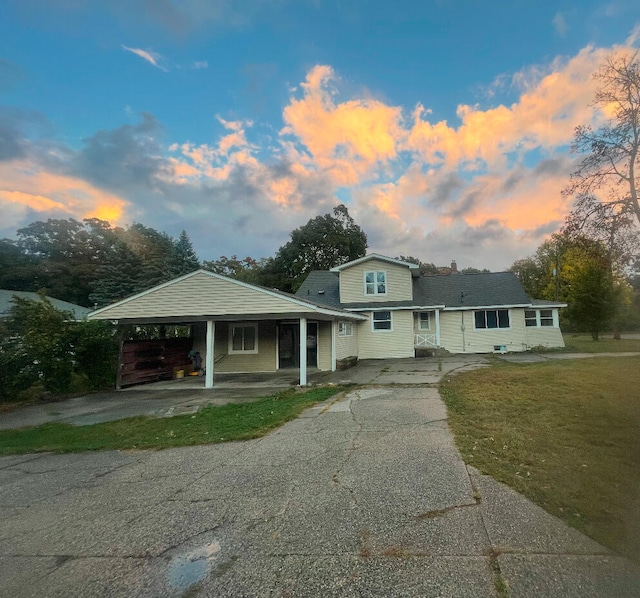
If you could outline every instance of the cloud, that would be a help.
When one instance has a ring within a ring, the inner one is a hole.
[[[561,37],[565,37],[567,30],[567,26],[565,18],[562,12],[557,12],[552,20],[552,24],[557,35]]]
[[[332,86],[338,81],[332,68],[326,65],[318,65],[310,70],[302,87],[302,98],[293,97],[283,111],[283,118],[286,124],[281,134],[285,136],[292,136],[305,147],[318,167],[327,171],[337,184],[352,185],[357,183],[377,166],[396,158],[399,140],[405,135],[401,125],[402,110],[398,107],[392,107],[372,98],[362,98],[336,103],[333,99],[337,92]]]
[[[209,65],[207,61],[195,61],[192,65],[192,69],[198,70],[207,69]]]
[[[121,47],[125,50],[134,54],[138,56],[160,70],[167,72],[167,69],[160,63],[163,61],[163,57],[158,53],[149,50],[145,50],[137,48],[132,48],[125,45],[121,43]]]
[[[141,122],[136,125],[124,125],[112,130],[101,130],[84,140],[83,147],[68,160],[65,167],[70,174],[80,177],[108,189],[122,190],[144,186],[153,187],[156,178],[171,169],[169,163],[162,155],[164,151],[161,141],[161,126],[151,114],[143,113]]]
[[[260,257],[273,254],[292,229],[343,201],[369,236],[370,250],[394,255],[409,254],[443,265],[456,258],[460,266],[506,268],[516,259],[532,252],[545,236],[558,228],[570,206],[560,194],[574,165],[568,151],[575,125],[599,122],[589,105],[594,89],[592,74],[611,49],[588,47],[574,56],[496,79],[516,97],[511,103],[480,105],[460,104],[451,122],[435,120],[427,106],[397,106],[366,93],[347,93],[340,77],[329,64],[313,66],[282,108],[283,127],[273,135],[251,119],[217,115],[219,133],[202,144],[185,139],[165,145],[162,126],[152,114],[143,114],[137,123],[95,131],[76,149],[34,133],[31,120],[0,119],[0,207],[16,222],[36,214],[110,215],[121,223],[136,220],[175,235],[185,228],[204,259],[233,254]]]

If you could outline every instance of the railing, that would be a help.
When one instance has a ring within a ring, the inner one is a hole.
[[[414,347],[438,347],[436,333],[416,333],[414,337]]]

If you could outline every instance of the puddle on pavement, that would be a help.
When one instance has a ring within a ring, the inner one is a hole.
[[[203,546],[192,550],[184,554],[174,556],[169,565],[167,573],[167,577],[170,585],[179,590],[186,590],[192,586],[202,581],[208,573],[211,566],[221,548],[219,543],[215,540],[209,544]]]

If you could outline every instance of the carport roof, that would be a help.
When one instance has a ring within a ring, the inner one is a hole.
[[[197,270],[90,313],[88,319],[121,320],[138,323],[184,322],[205,320],[270,319],[279,319],[303,317],[312,317],[320,319],[367,319],[342,310],[276,290],[243,282],[203,270]]]

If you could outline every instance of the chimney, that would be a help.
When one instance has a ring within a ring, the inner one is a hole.
[[[451,273],[453,274],[457,274],[458,272],[457,265],[455,260],[452,260],[451,265]]]

